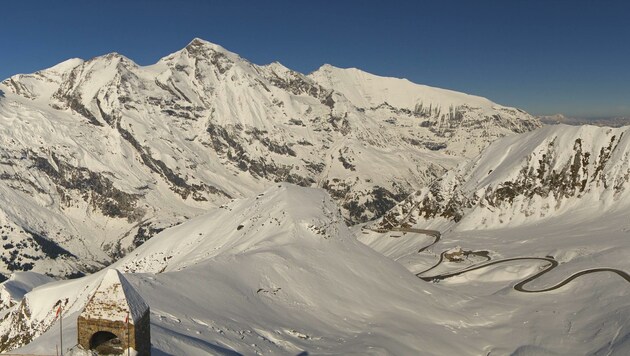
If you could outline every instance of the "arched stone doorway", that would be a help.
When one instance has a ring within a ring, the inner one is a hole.
[[[90,349],[95,351],[99,354],[105,355],[109,355],[122,354],[124,350],[122,341],[114,334],[110,332],[106,331],[99,331],[94,333],[90,339]]]
[[[85,350],[95,350],[99,355],[110,354],[123,354],[127,348],[131,348],[138,352],[138,356],[150,356],[151,352],[150,321],[150,310],[148,305],[124,276],[118,270],[110,269],[105,274],[99,285],[93,293],[77,320],[77,342]]]

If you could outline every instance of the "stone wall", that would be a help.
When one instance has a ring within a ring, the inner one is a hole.
[[[150,356],[151,345],[150,326],[150,310],[147,310],[145,314],[140,318],[136,325],[134,329],[130,329],[131,335],[135,335],[135,338],[132,336],[134,342],[133,346],[136,351],[138,351],[138,356]]]
[[[149,356],[151,348],[150,335],[150,312],[148,309],[145,314],[140,319],[136,325],[132,324],[127,325],[123,320],[119,321],[115,321],[100,319],[89,319],[79,316],[77,321],[78,335],[78,344],[82,346],[86,350],[90,349],[90,341],[93,335],[101,331],[109,332],[117,336],[120,340],[124,349],[131,347],[137,351],[139,356]]]

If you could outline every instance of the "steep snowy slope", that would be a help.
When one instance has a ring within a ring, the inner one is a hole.
[[[561,125],[539,129],[530,133],[510,137],[495,142],[475,161],[445,175],[430,186],[419,191],[409,197],[382,220],[381,226],[396,225],[406,222],[412,224],[427,219],[439,218],[446,222],[458,222],[458,229],[471,229],[492,228],[537,223],[546,218],[557,217],[582,211],[599,215],[628,208],[630,201],[630,127],[612,129],[589,126],[578,127]]]
[[[494,336],[505,335],[492,340],[492,352],[499,354],[528,354],[625,355],[630,351],[630,308],[627,300],[630,289],[630,230],[629,215],[630,145],[628,127],[618,129],[558,126],[499,140],[493,144],[474,162],[446,175],[429,187],[418,192],[369,227],[388,230],[395,227],[405,229],[383,233],[367,230],[357,231],[360,241],[398,262],[420,277],[434,282],[453,295],[465,294],[475,299],[467,308],[493,316]],[[538,293],[524,293],[513,290],[523,281],[543,271],[549,271],[525,285],[525,289],[537,291],[553,287],[575,275],[591,271],[555,289]],[[443,233],[434,245],[432,237],[411,232],[409,228],[436,229]]]
[[[523,228],[544,224],[552,225],[569,221],[590,227],[586,231],[609,228],[604,221],[610,215],[627,212],[630,204],[630,135],[628,127],[615,129],[590,126],[569,126],[561,125],[542,128],[533,132],[502,139],[494,143],[474,161],[448,173],[425,188],[411,195],[381,219],[369,224],[370,228],[385,229],[414,226],[439,230],[444,234],[453,231],[482,231],[514,227]],[[427,255],[415,253],[426,243],[426,239],[380,239],[379,234],[361,234],[361,240],[392,258],[402,261],[415,272],[425,267]],[[595,236],[590,244],[597,245],[599,240]]]
[[[473,354],[484,344],[483,338],[463,339],[457,343],[449,343],[452,325],[477,323],[467,317],[441,307],[440,303],[456,302],[431,285],[421,281],[397,264],[356,241],[344,223],[336,205],[324,191],[283,184],[272,188],[253,198],[235,201],[159,234],[113,266],[124,271],[146,272],[126,275],[151,307],[153,348],[156,354],[191,355],[237,352],[245,354],[297,354],[303,351],[318,353],[373,353],[414,354],[422,350],[428,354],[450,353]],[[49,332],[18,352],[29,353],[54,349],[58,327],[53,327],[55,306],[64,306],[65,340],[76,338],[75,319],[104,275],[103,271],[76,280],[52,283],[28,293],[21,304],[12,308],[0,325],[4,349],[20,346],[51,328]]]
[[[88,124],[76,121],[73,117],[37,105],[8,93],[0,102],[1,159],[0,164],[0,231],[3,248],[1,252],[2,272],[10,270],[30,270],[57,275],[72,275],[101,268],[130,246],[138,245],[153,231],[180,221],[186,217],[199,214],[201,205],[183,201],[162,181],[158,180],[146,166],[137,163],[134,149],[124,145],[122,139],[104,128],[95,128]]]
[[[537,121],[521,119],[527,114],[519,109],[504,107],[494,103],[485,98],[458,92],[416,84],[404,79],[381,77],[353,68],[343,69],[325,65],[308,76],[323,86],[343,94],[348,100],[366,115],[375,117],[390,116],[389,123],[404,123],[410,118],[414,121],[420,121],[424,130],[417,130],[415,139],[427,148],[455,155],[473,158],[491,142],[512,132],[522,133],[540,126]]]
[[[30,292],[34,288],[54,281],[53,278],[40,274],[32,272],[15,272],[5,281],[0,284],[0,312],[13,306],[21,301],[26,293]]]
[[[347,222],[354,223],[378,217],[413,192],[468,157],[472,157],[496,138],[537,127],[540,122],[526,113],[492,104],[484,99],[362,73],[371,80],[349,80],[342,70],[333,71],[345,85],[335,86],[313,74],[309,77],[275,63],[257,66],[213,43],[195,39],[186,48],[167,56],[154,65],[142,67],[117,52],[87,60],[71,60],[31,75],[18,75],[1,82],[0,89],[6,94],[0,100],[0,129],[3,135],[0,156],[0,198],[3,202],[0,213],[8,247],[28,240],[27,246],[4,249],[0,271],[32,270],[64,276],[93,271],[120,257],[163,228],[185,220],[234,197],[244,197],[280,181],[324,188],[339,202]],[[366,108],[347,87],[363,86],[375,108]],[[64,261],[57,267],[46,262],[62,255]],[[393,99],[401,92],[409,92],[403,104]]]
[[[253,198],[235,201],[159,234],[116,264],[125,274],[151,306],[153,353],[178,355],[241,354],[370,354],[477,355],[481,354],[548,355],[561,354],[584,355],[623,355],[630,351],[627,294],[630,284],[617,276],[602,273],[581,277],[552,292],[528,294],[512,290],[514,281],[535,273],[545,263],[525,261],[491,267],[435,283],[422,281],[397,264],[356,241],[348,230],[334,202],[322,191],[281,184]],[[564,263],[532,284],[537,289],[553,285],[574,272],[587,267],[599,266],[624,267],[628,250],[624,245],[630,228],[622,212],[606,218],[609,228],[598,230],[608,243],[591,252],[583,246],[597,247],[587,225],[574,221],[523,228],[457,233],[444,236],[442,242],[449,246],[466,241],[465,248],[491,248],[508,256],[515,253],[554,254]],[[64,340],[74,340],[76,317],[105,272],[67,282],[57,282],[36,289],[25,296],[23,304],[13,307],[0,324],[6,347],[15,347],[38,335],[30,345],[15,351],[25,353],[51,353],[59,339],[58,326],[53,319],[56,306],[64,304]],[[396,240],[422,237],[409,234]]]

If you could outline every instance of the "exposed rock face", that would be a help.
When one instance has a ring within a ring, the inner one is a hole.
[[[24,301],[22,301],[17,309],[10,313],[6,314],[3,320],[12,318],[12,325],[13,329],[11,333],[3,335],[2,339],[0,339],[0,352],[4,352],[13,349],[17,346],[22,346],[27,344],[32,341],[34,336],[27,321],[31,317],[31,313]]]
[[[40,272],[67,276],[100,268],[144,242],[154,232],[199,214],[204,210],[233,198],[252,194],[278,181],[326,188],[339,203],[348,223],[363,222],[382,215],[406,196],[469,157],[474,157],[494,139],[539,127],[539,121],[519,110],[503,107],[479,97],[417,85],[404,80],[378,77],[358,70],[326,66],[307,76],[275,63],[264,66],[255,65],[217,45],[197,39],[183,49],[164,58],[152,66],[142,67],[121,55],[114,53],[84,61],[70,60],[35,74],[14,76],[2,82],[0,89],[7,94],[0,102],[1,147],[0,152],[0,203],[23,202],[3,211],[6,224],[16,229],[6,243],[26,240],[31,230],[66,251],[63,267],[56,267],[50,254],[42,253],[42,261],[34,262],[39,243],[12,257],[5,253],[0,271],[35,269]]]
[[[604,209],[625,203],[630,185],[630,133],[628,128],[612,129],[587,126],[579,128],[575,127],[560,126],[546,128],[537,132],[504,139],[490,146],[477,161],[443,177],[430,186],[413,194],[379,221],[382,227],[396,226],[404,221],[414,223],[421,219],[444,218],[470,228],[521,223],[563,213],[571,206],[582,205],[584,209]]]

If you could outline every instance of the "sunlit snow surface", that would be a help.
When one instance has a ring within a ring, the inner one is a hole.
[[[482,261],[443,262],[432,270],[422,273],[437,263],[441,253],[458,246],[467,251],[485,252],[492,260],[520,257],[551,257],[560,263],[558,267],[527,285],[528,289],[538,290],[553,286],[579,271],[604,267],[613,268],[630,273],[630,183],[630,144],[628,128],[611,128],[557,126],[545,128],[495,142],[472,163],[448,174],[433,186],[433,192],[423,189],[392,211],[391,219],[419,227],[442,231],[440,242],[420,254],[416,251],[432,242],[432,237],[409,233],[393,232],[382,234],[355,228],[358,239],[424,277],[460,270]],[[556,290],[543,293],[520,293],[512,289],[515,284],[547,267],[548,262],[531,260],[501,263],[440,281],[437,285],[448,293],[471,296],[464,309],[487,319],[487,330],[477,328],[478,334],[491,340],[487,349],[497,354],[572,354],[625,355],[630,353],[630,283],[612,272],[600,272],[583,276]],[[418,209],[437,196],[446,201],[466,202],[456,206],[462,214],[458,223],[442,215],[426,219]],[[514,186],[507,200],[497,199],[496,190]],[[551,177],[574,177],[577,184],[562,182]],[[369,226],[381,226],[379,221]]]
[[[153,353],[179,355],[253,353],[296,354],[301,352],[347,354],[521,354],[624,354],[628,352],[629,317],[628,284],[616,276],[603,273],[583,277],[556,291],[539,294],[526,294],[514,291],[512,285],[538,268],[539,263],[517,263],[499,266],[436,284],[424,282],[393,261],[358,242],[342,222],[335,205],[323,191],[281,184],[253,198],[235,201],[184,224],[161,233],[113,267],[137,273],[125,275],[151,306]],[[554,254],[565,263],[533,285],[539,287],[555,283],[577,269],[604,265],[624,268],[630,225],[621,215],[608,217],[596,232],[585,223],[548,223],[522,229],[447,233],[431,250],[435,252],[459,244],[466,248],[489,248],[501,256]],[[103,272],[74,281],[54,283],[37,289],[24,298],[32,308],[33,320],[50,320],[56,300],[70,298],[64,322],[66,341],[77,337],[74,323],[90,292],[102,278]],[[44,352],[53,348],[59,337],[56,326],[19,352]],[[407,234],[396,239],[416,239],[427,242],[428,238]],[[427,250],[427,265],[435,262],[431,252]]]

